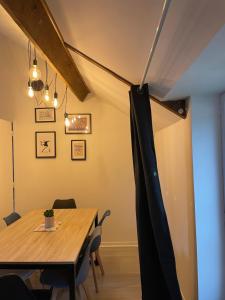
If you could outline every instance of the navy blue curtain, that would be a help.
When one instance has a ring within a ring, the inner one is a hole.
[[[130,109],[131,131],[133,157],[134,173],[136,188],[136,205],[137,227],[139,248],[140,268],[141,273],[142,295],[143,300],[182,300],[176,272],[176,267],[174,253],[169,230],[166,213],[164,208],[158,173],[153,134],[151,110],[147,83],[145,84],[140,93],[138,85],[132,86],[130,92]]]

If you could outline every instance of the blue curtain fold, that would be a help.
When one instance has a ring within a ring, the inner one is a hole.
[[[151,110],[149,96],[148,85],[145,84],[140,93],[138,85],[131,86],[130,94],[130,109],[131,131],[134,173],[136,188],[136,206],[137,228],[139,248],[140,270],[141,274],[142,296],[142,300],[182,300],[181,294],[176,272],[176,266],[174,254],[166,213],[164,208],[159,179],[157,165],[154,142]]]

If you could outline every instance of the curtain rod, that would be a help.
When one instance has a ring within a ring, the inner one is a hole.
[[[157,46],[162,29],[166,18],[171,1],[172,0],[165,0],[162,11],[161,17],[157,28],[155,34],[153,42],[150,50],[149,55],[144,72],[142,78],[140,85],[140,90],[141,90],[144,84],[152,61],[155,50]]]
[[[118,74],[107,67],[103,65],[87,55],[71,45],[69,43],[65,42],[64,41],[65,46],[72,51],[85,59],[98,67],[111,75],[115,78],[122,82],[128,86],[130,87],[134,84],[128,80]],[[165,100],[164,102],[151,95],[149,95],[152,100],[171,112],[175,113],[177,115],[182,118],[184,118],[186,117],[186,113],[185,110],[182,114],[178,112],[179,106],[175,108],[169,104]],[[182,107],[183,110],[185,106],[185,103],[183,103],[179,105],[183,106]],[[178,100],[181,101],[186,101],[184,100]]]

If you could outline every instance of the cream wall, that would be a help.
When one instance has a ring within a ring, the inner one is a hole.
[[[195,225],[194,208],[193,187],[192,164],[191,133],[191,119],[189,114],[186,120],[179,120],[160,130],[155,133],[155,139],[157,158],[162,191],[174,248],[176,260],[178,276],[182,292],[185,300],[197,300],[197,280],[196,261],[195,238]]]
[[[109,98],[101,99],[93,95],[89,96],[86,102],[81,103],[69,91],[68,98],[68,113],[83,113],[87,112],[92,114],[93,133],[89,135],[64,135],[64,109],[57,112],[57,122],[48,124],[38,124],[34,122],[34,100],[29,99],[26,94],[27,74],[27,50],[3,37],[0,37],[0,57],[5,58],[0,61],[1,74],[5,74],[4,85],[1,84],[2,95],[7,95],[7,97],[0,96],[0,111],[7,117],[14,120],[15,150],[15,172],[16,208],[21,214],[29,210],[41,207],[49,208],[56,198],[75,197],[78,207],[98,207],[101,214],[106,209],[111,209],[112,215],[105,224],[103,241],[112,244],[136,244],[135,204],[134,195],[134,186],[131,151],[128,104],[126,110],[121,111],[111,102]],[[35,131],[56,130],[57,148],[57,159],[35,159]],[[70,144],[71,139],[87,139],[87,161],[71,161]],[[59,79],[58,87],[60,98],[64,91],[65,85]]]

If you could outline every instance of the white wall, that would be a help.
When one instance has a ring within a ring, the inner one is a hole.
[[[136,244],[136,234],[134,188],[129,125],[129,111],[119,111],[108,98],[100,99],[93,95],[88,97],[87,101],[81,103],[69,91],[68,98],[68,113],[82,113],[87,112],[92,114],[93,135],[64,135],[64,108],[57,112],[57,122],[48,124],[37,124],[34,120],[34,101],[27,97],[26,93],[27,77],[27,50],[5,38],[0,38],[0,57],[5,58],[0,61],[1,74],[5,74],[1,86],[1,94],[8,96],[0,98],[0,111],[6,116],[9,111],[14,121],[15,135],[15,166],[16,208],[21,214],[29,210],[41,207],[50,207],[56,198],[75,197],[78,207],[96,207],[100,209],[100,214],[106,209],[112,209],[112,215],[105,225],[104,232],[104,242],[115,244]],[[35,131],[55,130],[57,135],[57,159],[35,159]],[[87,139],[87,161],[71,161],[70,144],[71,139]],[[58,90],[61,98],[64,91],[64,84],[58,79]]]
[[[177,271],[181,290],[185,300],[197,300],[197,281],[196,258],[195,227],[194,209],[193,188],[192,163],[191,134],[191,116],[189,114],[186,120],[178,119],[175,123],[174,121],[168,126],[160,130],[155,133],[155,139],[157,158],[160,178],[163,197],[168,219],[176,259]]]
[[[224,283],[225,271],[225,246],[224,213],[223,183],[222,164],[222,151],[221,113],[220,99],[217,97],[192,97],[192,138],[193,160],[194,182],[195,207],[196,221],[197,254],[198,270],[199,300],[221,300],[225,299],[225,287]]]

